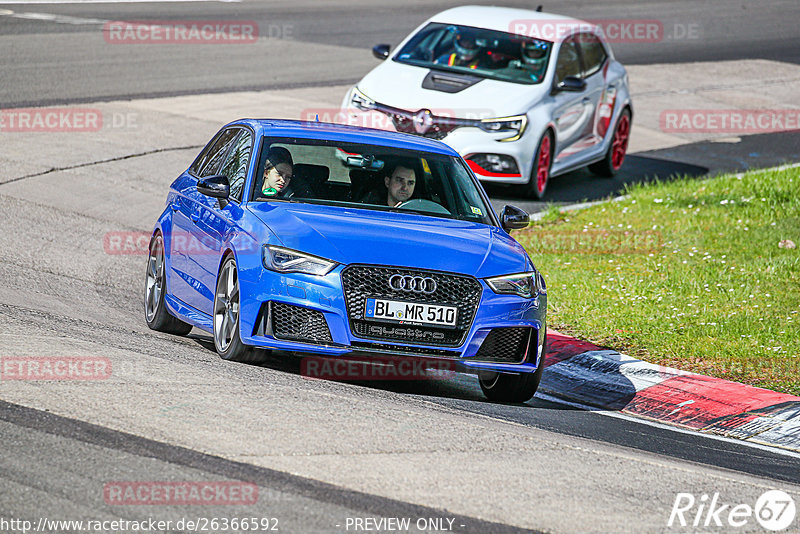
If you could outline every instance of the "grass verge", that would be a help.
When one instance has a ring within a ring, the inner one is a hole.
[[[701,179],[686,179],[632,186],[624,200],[611,201],[577,212],[563,213],[551,208],[542,220],[515,234],[545,276],[548,286],[549,321],[552,327],[651,362],[785,392],[800,396],[800,167]]]

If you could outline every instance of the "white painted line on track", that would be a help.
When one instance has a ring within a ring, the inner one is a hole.
[[[74,17],[66,15],[62,15],[45,13],[15,13],[10,11],[7,13],[0,12],[0,15],[9,16],[14,18],[64,24],[79,25],[88,25],[103,24],[109,21],[102,19],[86,18]]]
[[[777,447],[772,447],[752,442],[686,429],[647,419],[628,415],[623,413],[605,410],[595,407],[569,401],[543,393],[537,393],[534,397],[546,401],[569,406],[597,413],[601,415],[646,425],[675,432],[744,446],[789,457],[796,459],[800,459],[800,453]]]
[[[744,176],[747,172],[760,173],[765,172],[780,171],[800,167],[800,163],[795,163],[791,164],[787,164],[775,167],[766,168],[760,169],[753,169],[734,174],[734,176],[740,178]]]

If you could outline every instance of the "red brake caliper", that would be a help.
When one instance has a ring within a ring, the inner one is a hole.
[[[537,176],[537,183],[538,191],[541,192],[544,190],[548,178],[550,159],[550,136],[545,136],[542,140],[538,159]]]
[[[630,122],[628,115],[623,115],[618,124],[614,136],[612,158],[612,165],[615,170],[620,168],[625,158],[628,143]]]

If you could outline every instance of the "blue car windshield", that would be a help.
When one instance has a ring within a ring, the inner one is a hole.
[[[269,201],[310,203],[386,211],[412,212],[429,216],[463,220],[492,225],[496,225],[491,209],[462,160],[454,156],[368,144],[346,143],[328,140],[314,140],[294,138],[265,138],[251,196],[252,201]]]
[[[552,42],[504,32],[458,25],[437,23],[430,23],[413,36],[395,56],[393,61],[429,68],[449,71],[522,84],[538,84],[544,79],[552,47]]]

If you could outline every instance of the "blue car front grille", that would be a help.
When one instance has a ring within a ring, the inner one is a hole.
[[[472,277],[441,272],[392,267],[361,265],[352,265],[343,270],[341,276],[351,330],[356,336],[367,339],[383,340],[425,345],[457,346],[462,343],[474,319],[482,291],[480,283]],[[456,324],[453,328],[381,322],[364,318],[366,298],[380,298],[407,302],[436,304],[457,307],[458,311]],[[396,274],[427,278],[432,278],[436,283],[436,290],[428,294],[419,292],[402,292],[394,290],[389,286],[389,278]]]
[[[271,302],[271,311],[272,329],[275,337],[279,339],[312,342],[328,342],[332,341],[330,330],[324,316],[321,312],[302,307],[276,302]]]
[[[520,327],[512,327],[508,328],[496,328],[491,330],[481,345],[474,359],[475,361],[509,363],[521,363],[525,361],[529,351],[535,349],[534,336],[535,329]]]

